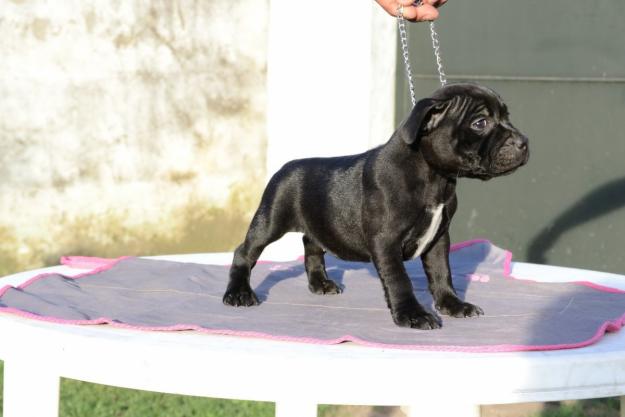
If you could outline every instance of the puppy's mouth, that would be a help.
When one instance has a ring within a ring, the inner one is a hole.
[[[529,152],[527,152],[523,158],[515,160],[509,161],[500,161],[504,164],[495,162],[495,164],[492,171],[495,176],[501,176],[510,174],[519,168],[527,163],[529,158]]]
[[[480,165],[469,171],[462,173],[462,176],[472,178],[483,180],[488,180],[492,178],[511,174],[519,168],[527,163],[529,159],[529,150],[526,149],[522,154],[511,155],[511,154],[504,151],[497,154],[486,166]]]

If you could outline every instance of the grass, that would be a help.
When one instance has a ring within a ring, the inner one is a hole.
[[[534,417],[620,417],[620,398],[615,397],[596,399],[568,402],[561,404],[547,406],[545,410]]]
[[[275,409],[274,403],[262,402],[225,400],[166,394],[119,388],[66,379],[61,380],[60,417],[229,417],[274,417]],[[605,398],[580,401],[558,405],[551,405],[542,412],[532,417],[619,417],[619,398]],[[363,417],[387,415],[382,406],[371,409],[322,405],[319,408],[319,417],[342,417],[355,414]],[[0,361],[0,387],[3,387],[3,363]],[[0,388],[0,416],[2,413],[2,392]]]
[[[124,389],[63,379],[61,385],[60,417],[144,417],[148,416],[187,417],[229,417],[233,416],[250,417],[269,417],[274,415],[274,404],[248,401],[234,401],[175,395]]]

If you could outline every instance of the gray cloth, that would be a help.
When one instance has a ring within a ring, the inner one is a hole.
[[[154,330],[202,329],[216,333],[233,334],[317,343],[337,343],[348,340],[367,345],[432,350],[503,351],[569,348],[589,344],[599,339],[606,330],[616,330],[621,326],[625,312],[625,294],[605,291],[578,284],[541,283],[514,279],[506,276],[510,259],[509,253],[486,242],[475,242],[452,252],[450,257],[455,287],[460,297],[482,307],[486,315],[475,318],[443,318],[443,329],[424,331],[402,328],[395,325],[385,304],[381,285],[372,263],[345,262],[327,255],[326,260],[328,275],[345,289],[341,295],[317,295],[309,293],[303,261],[259,263],[252,272],[252,285],[261,301],[261,306],[247,308],[224,306],[221,300],[228,278],[229,267],[133,258],[123,259],[104,271],[74,279],[51,274],[34,281],[24,288],[8,288],[0,297],[0,310],[16,313],[26,312],[44,320],[72,323],[101,323]],[[432,310],[432,301],[420,260],[405,262],[419,301]]]

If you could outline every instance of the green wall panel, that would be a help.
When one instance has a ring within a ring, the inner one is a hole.
[[[445,64],[450,73],[508,76],[616,77],[625,79],[625,0],[604,0],[592,2],[582,2],[578,0],[521,1],[501,0],[473,0],[469,1],[451,0],[441,10],[441,18],[437,22]],[[413,56],[416,71],[431,74],[434,70],[427,24],[411,24],[410,37],[413,53],[425,52],[425,56]]]

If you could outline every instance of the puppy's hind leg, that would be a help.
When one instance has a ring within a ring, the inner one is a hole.
[[[227,305],[236,306],[252,306],[260,303],[256,295],[250,285],[250,277],[251,271],[265,247],[282,236],[287,230],[283,228],[280,228],[278,224],[269,224],[267,213],[259,208],[252,221],[244,242],[235,250],[232,264],[230,269],[228,286],[223,297],[223,303]]]
[[[328,278],[325,268],[324,253],[323,249],[312,241],[311,239],[304,235],[303,240],[305,252],[305,267],[307,274],[309,283],[308,287],[311,292],[317,294],[338,294],[342,292],[341,288],[333,281]]]

